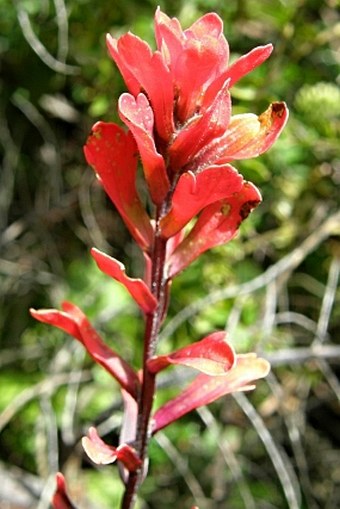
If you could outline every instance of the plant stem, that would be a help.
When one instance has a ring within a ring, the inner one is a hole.
[[[154,244],[151,258],[152,266],[151,291],[158,301],[158,305],[154,312],[147,315],[146,319],[144,341],[143,368],[143,375],[141,391],[139,402],[139,407],[136,442],[135,446],[142,463],[142,467],[138,472],[130,473],[122,503],[121,509],[132,509],[135,505],[138,489],[146,474],[147,456],[147,451],[150,435],[150,418],[155,392],[155,375],[149,372],[147,362],[155,353],[156,346],[163,315],[166,300],[167,284],[164,272],[166,248],[166,241],[160,236],[159,221],[157,219],[154,240]]]

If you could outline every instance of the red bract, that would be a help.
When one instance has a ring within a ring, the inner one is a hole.
[[[155,18],[155,30],[157,45],[171,71],[174,89],[177,93],[176,114],[179,121],[183,122],[194,114],[204,95],[205,90],[214,80],[226,70],[229,56],[228,44],[223,34],[223,21],[214,13],[209,13],[198,20],[188,29],[183,31],[177,19],[171,20],[158,9]]]
[[[162,139],[168,140],[172,133],[174,128],[173,115],[173,88],[170,70],[162,59],[162,55],[157,51],[153,54],[148,44],[132,34],[129,33],[122,36],[118,41],[114,39],[109,35],[107,37],[108,48],[112,57],[118,66],[130,92],[135,96],[141,91],[145,91],[149,99],[154,112],[157,131]]]
[[[69,334],[82,343],[95,362],[103,366],[119,383],[123,388],[136,398],[140,384],[138,376],[130,366],[116,353],[106,345],[92,326],[82,311],[76,306],[68,302],[64,302],[62,306],[64,311],[60,311],[53,309],[37,310],[31,309],[30,311],[32,316],[41,322],[49,324],[61,329]]]
[[[227,243],[237,234],[240,224],[261,201],[261,196],[257,188],[250,183],[245,182],[240,191],[233,194],[233,196],[215,202],[205,208],[200,214],[196,223],[185,239],[180,243],[168,259],[167,264],[167,274],[170,279],[179,273],[197,258],[200,254],[213,247]]]
[[[216,376],[223,375],[231,369],[235,362],[235,354],[233,348],[225,341],[226,333],[224,332],[216,332],[210,335],[198,342],[193,343],[167,355],[155,356],[148,361],[148,369],[153,373],[157,373],[170,365],[181,365],[194,368],[206,374]]]
[[[120,98],[118,106],[120,115],[122,119],[130,129],[134,136],[138,146],[143,165],[146,181],[149,187],[151,197],[154,203],[159,204],[163,201],[170,187],[169,180],[167,176],[165,162],[163,158],[157,151],[153,137],[154,119],[154,114],[145,95],[140,93],[136,99],[130,94],[123,94]]]
[[[82,438],[82,444],[86,453],[94,463],[103,465],[112,463],[119,460],[130,472],[133,472],[140,467],[141,463],[134,448],[126,444],[123,444],[117,447],[117,448],[106,444],[99,436],[95,428],[91,427],[88,432],[88,436]]]
[[[284,102],[277,102],[270,105],[268,109],[259,116],[252,114],[242,114],[231,117],[230,123],[223,136],[215,139],[204,147],[192,160],[187,168],[193,171],[198,168],[202,169],[213,164],[220,164],[240,159],[246,159],[256,157],[265,152],[270,148],[279,136],[287,121],[288,117],[288,111]]]
[[[160,224],[162,235],[167,238],[173,236],[180,230],[195,216],[203,209],[207,206],[223,198],[231,196],[239,191],[242,187],[243,178],[231,165],[222,165],[220,166],[213,166],[196,175],[191,172],[182,174],[175,189],[172,199],[170,211],[162,219]]]
[[[165,404],[156,412],[153,418],[154,422],[153,429],[153,434],[167,426],[192,410],[211,403],[221,397],[236,391],[242,391],[254,389],[253,382],[258,379],[264,377],[268,374],[270,367],[269,363],[264,359],[256,357],[256,354],[237,355],[236,365],[227,374],[220,376],[210,376],[205,374],[201,374],[196,377],[193,382],[176,397]]]
[[[123,284],[139,306],[146,313],[150,313],[156,309],[157,301],[143,280],[128,277],[125,272],[125,268],[122,263],[94,248],[92,248],[91,253],[99,268],[106,274]]]
[[[136,143],[131,133],[126,133],[116,124],[99,122],[93,126],[91,134],[87,141],[84,151],[88,164],[92,166],[105,190],[119,212],[131,234],[142,249],[148,249],[152,242],[153,232],[149,218],[138,196],[135,183],[138,158]]]
[[[66,490],[66,486],[64,476],[59,472],[56,476],[56,484],[57,484],[55,493],[52,500],[52,504],[54,509],[77,509],[73,504],[69,498]]]

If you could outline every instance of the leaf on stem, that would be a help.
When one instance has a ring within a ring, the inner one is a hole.
[[[242,391],[254,389],[255,387],[252,382],[267,375],[270,369],[269,363],[264,358],[257,358],[256,354],[238,355],[236,359],[236,365],[224,375],[220,376],[211,376],[204,374],[199,374],[189,386],[185,389],[176,397],[168,402],[157,410],[154,416],[153,434],[196,408],[209,404],[221,397],[236,391]]]
[[[56,478],[56,490],[53,497],[52,501],[52,505],[54,509],[76,509],[76,508],[71,501],[67,493],[66,488],[65,478],[61,473],[57,473]]]
[[[157,300],[152,294],[145,282],[141,279],[137,278],[131,278],[126,275],[124,264],[97,249],[91,249],[91,254],[96,262],[100,270],[125,286],[125,287],[142,310],[147,314],[153,312],[157,306]]]
[[[212,203],[227,197],[231,196],[242,188],[243,179],[236,169],[227,164],[226,165],[212,166],[197,174],[190,172],[182,174],[176,186],[172,200],[172,205],[170,211],[161,221],[161,227],[162,235],[167,238],[173,236],[180,230],[205,207]]]
[[[126,444],[122,444],[116,448],[105,443],[99,436],[95,428],[91,427],[88,432],[88,436],[82,437],[82,445],[87,455],[95,464],[104,465],[114,463],[116,460],[122,462],[129,472],[134,472],[141,466],[141,462],[134,448]]]
[[[54,326],[66,332],[82,343],[95,362],[103,366],[118,382],[121,386],[136,399],[140,383],[138,376],[128,363],[106,345],[98,334],[82,311],[72,303],[64,302],[62,305],[62,311],[54,309],[30,310],[31,315],[36,319],[40,321]]]
[[[226,335],[225,331],[219,331],[211,334],[200,341],[193,343],[178,350],[170,354],[154,357],[149,360],[147,364],[150,371],[155,374],[164,369],[170,365],[182,365],[194,368],[208,375],[217,376],[226,374],[233,366],[235,362],[235,354],[232,346],[225,341]]]
[[[249,214],[261,201],[261,196],[258,190],[252,183],[244,182],[241,190],[229,198],[223,199],[206,207],[199,216],[193,228],[182,242],[178,246],[169,258],[167,263],[168,267],[167,272],[170,279],[174,277],[183,270],[205,251],[212,248],[226,243],[232,239],[237,233],[242,222]]]

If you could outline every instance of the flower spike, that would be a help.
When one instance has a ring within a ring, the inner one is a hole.
[[[144,279],[128,277],[123,263],[94,248],[91,253],[99,269],[123,285],[133,298],[145,315],[143,358],[138,373],[117,353],[107,346],[82,311],[70,302],[64,302],[61,309],[31,310],[31,314],[39,321],[53,325],[68,333],[83,344],[89,355],[120,383],[124,409],[118,447],[104,443],[93,426],[82,440],[83,448],[91,460],[100,466],[117,462],[125,489],[121,507],[133,509],[140,486],[148,472],[148,447],[151,436],[191,411],[236,391],[248,391],[255,387],[254,382],[268,374],[271,365],[254,353],[237,355],[227,340],[225,331],[215,332],[195,342],[164,355],[157,355],[162,323],[166,317],[171,283],[175,277],[205,251],[230,241],[237,233],[242,222],[261,201],[261,193],[230,164],[234,161],[256,157],[267,151],[278,138],[288,118],[288,110],[284,102],[274,102],[259,116],[249,113],[233,115],[230,89],[239,80],[269,57],[273,49],[272,44],[256,47],[229,65],[229,46],[223,32],[223,20],[215,13],[206,13],[187,29],[183,29],[178,19],[169,17],[157,8],[154,21],[156,49],[152,50],[148,43],[130,32],[116,39],[107,35],[107,47],[127,86],[127,92],[121,95],[118,102],[118,114],[125,125],[124,129],[113,123],[99,122],[95,124],[84,148],[85,156],[135,241],[142,250],[145,262]],[[153,413],[153,404],[157,389],[156,378],[159,372],[174,365],[189,367],[199,372],[186,387]],[[66,492],[64,477],[59,473],[53,503],[54,509],[75,509]],[[148,192],[143,203],[137,189],[137,171],[144,179]]]

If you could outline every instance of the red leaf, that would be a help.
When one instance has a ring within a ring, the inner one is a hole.
[[[131,33],[127,33],[121,37],[117,41],[109,35],[107,37],[107,43],[109,51],[113,59],[119,68],[130,91],[134,95],[143,90],[146,94],[150,101],[155,115],[155,120],[157,131],[160,137],[167,141],[171,135],[174,129],[173,120],[173,86],[170,72],[163,60],[159,51],[152,53],[148,44]],[[137,90],[137,82],[139,85],[139,90]]]
[[[141,93],[135,98],[131,95],[126,93],[121,95],[118,107],[121,119],[125,122],[133,134],[137,143],[143,165],[145,176],[150,192],[151,198],[155,204],[161,204],[169,190],[170,184],[167,176],[165,164],[163,157],[157,152],[153,136],[154,118],[153,111],[145,95]]]
[[[229,79],[229,89],[244,76],[263,63],[270,55],[273,49],[272,43],[267,45],[254,48],[249,52],[238,59],[211,84],[207,90],[204,97],[203,105],[209,105],[223,85],[225,80]]]
[[[273,50],[273,44],[266,44],[268,45],[260,46],[254,48],[246,54],[242,56],[233,63],[224,74],[222,74],[220,79],[230,79],[230,86],[234,85],[234,84],[269,58]]]
[[[206,374],[216,376],[223,375],[233,367],[235,360],[235,354],[233,348],[225,341],[226,333],[223,331],[213,333],[202,340],[184,347],[168,355],[158,356],[153,358],[148,361],[148,369],[155,374],[172,364],[175,365],[182,365],[194,368]]]
[[[126,133],[118,126],[112,123],[97,122],[94,126],[85,146],[84,151],[88,164],[92,166],[105,190],[116,207],[130,232],[136,241],[143,249],[147,249],[152,244],[153,232],[149,218],[138,196],[136,189],[136,175],[138,156],[136,144],[131,133]]]
[[[82,334],[77,323],[75,321],[73,317],[66,312],[53,309],[46,309],[36,310],[31,307],[30,313],[35,319],[43,323],[49,324],[54,326],[60,329],[69,334],[79,341],[83,342]]]
[[[180,230],[196,215],[204,208],[208,205],[221,199],[231,196],[242,188],[243,177],[231,165],[224,165],[222,166],[212,166],[195,175],[190,172],[182,174],[176,186],[172,200],[172,205],[170,211],[161,221],[161,227],[162,235],[167,238],[173,236]]]
[[[236,365],[227,374],[220,376],[210,376],[205,374],[201,374],[196,377],[193,382],[176,397],[168,402],[155,412],[154,419],[153,433],[157,432],[191,411],[197,408],[211,403],[221,397],[233,392],[252,389],[256,386],[250,384],[254,381],[267,375],[269,371],[270,367],[269,363],[264,359],[256,357],[256,354],[249,354],[245,355],[238,355]]]
[[[206,207],[200,214],[196,223],[185,239],[180,243],[168,260],[167,265],[168,265],[167,274],[170,279],[183,270],[199,256],[208,249],[227,243],[237,234],[240,224],[261,201],[261,195],[255,186],[250,183],[245,182],[241,191],[228,198],[216,202]]]
[[[54,509],[76,509],[76,508],[71,501],[68,496],[66,489],[66,485],[64,477],[61,473],[57,473],[56,478],[56,482],[57,486],[52,501],[52,505]]]
[[[89,458],[96,464],[106,465],[114,462],[117,460],[123,463],[130,473],[136,471],[141,466],[141,462],[134,448],[126,444],[122,444],[117,448],[106,444],[99,436],[95,428],[91,427],[88,432],[88,436],[82,438],[82,444],[85,451]]]
[[[96,362],[104,367],[118,382],[121,386],[136,399],[140,383],[137,375],[131,367],[115,352],[106,345],[92,326],[82,311],[76,306],[68,302],[64,302],[62,306],[64,311],[60,311],[53,309],[37,310],[31,309],[30,311],[32,316],[41,322],[49,324],[61,329],[70,334],[82,343],[90,355]]]
[[[101,271],[123,284],[139,306],[147,314],[153,312],[157,306],[157,301],[143,280],[138,278],[131,278],[126,275],[124,265],[117,260],[94,248],[91,249],[91,253]]]
[[[267,110],[259,116],[251,114],[242,114],[231,117],[231,121],[224,135],[210,143],[199,152],[187,169],[194,169],[198,167],[210,166],[212,164],[224,164],[233,160],[240,159],[247,159],[256,157],[265,152],[272,146],[282,131],[288,119],[288,110],[284,102],[277,102],[271,104]]]

